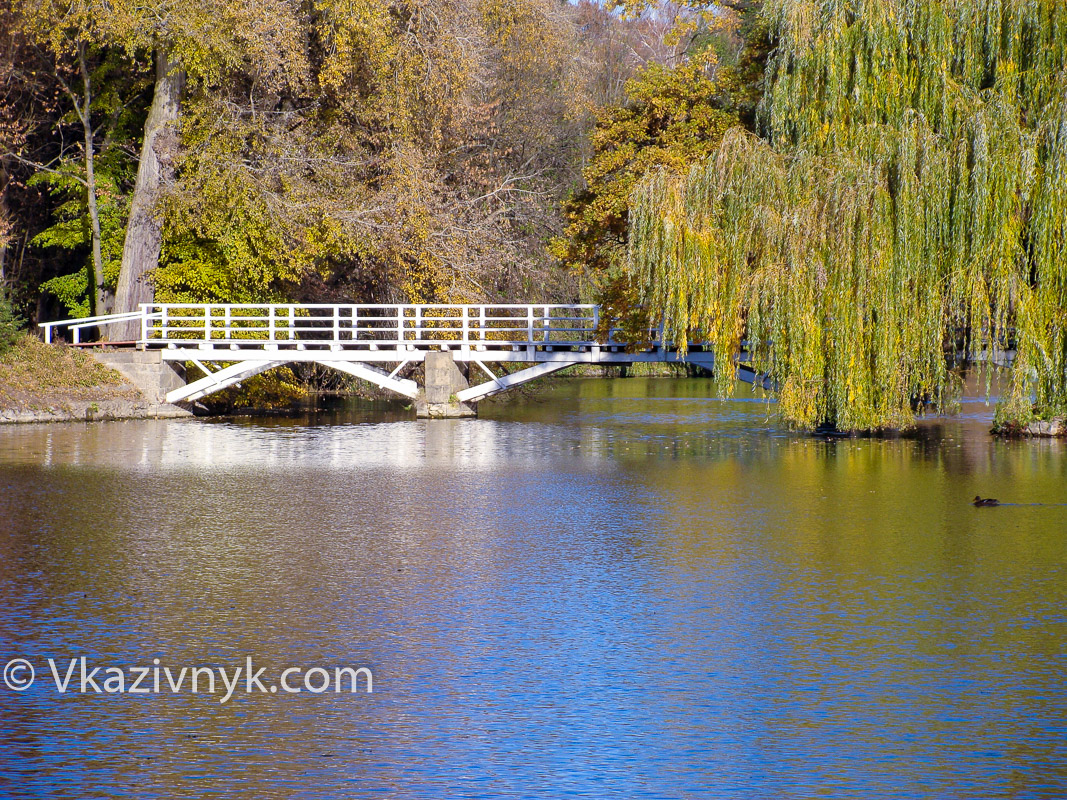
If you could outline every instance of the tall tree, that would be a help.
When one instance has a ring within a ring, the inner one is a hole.
[[[101,244],[101,231],[95,166],[96,132],[92,120],[92,109],[93,93],[86,53],[87,45],[84,40],[79,40],[77,46],[77,60],[79,73],[81,80],[81,94],[76,97],[71,93],[74,107],[83,129],[83,148],[85,167],[85,181],[91,230],[91,244],[93,271],[92,297],[93,301],[92,314],[108,314],[111,310],[111,297],[105,282]]]
[[[179,118],[182,94],[188,78],[202,86],[217,83],[243,67],[268,77],[284,70],[301,70],[303,55],[298,20],[300,5],[296,0],[267,0],[263,2],[232,4],[221,0],[165,0],[147,7],[132,0],[120,0],[109,7],[108,28],[114,43],[129,50],[148,49],[154,54],[156,69],[152,104],[145,125],[136,183],[132,194],[115,310],[119,313],[135,311],[140,303],[150,302],[154,293],[147,277],[158,267],[163,238],[159,204],[161,188],[172,178],[179,142]],[[135,339],[139,334],[135,321],[117,327],[116,338]]]
[[[764,11],[773,46],[759,116],[764,139],[733,130],[713,156],[683,176],[656,173],[638,188],[633,204],[630,262],[649,308],[664,316],[669,335],[683,343],[691,334],[713,343],[720,364],[732,364],[747,339],[755,366],[777,382],[780,413],[802,428],[828,423],[850,430],[909,426],[917,408],[949,409],[961,389],[959,367],[1009,349],[1017,352],[1000,418],[1024,424],[1031,415],[1067,412],[1067,195],[1062,177],[1067,166],[1067,9],[1041,0],[958,2],[935,0],[829,4],[796,0],[769,0]]]
[[[98,126],[94,118],[95,88],[93,84],[90,50],[96,48],[102,37],[100,26],[90,7],[79,3],[59,4],[46,0],[27,0],[14,6],[15,15],[8,20],[18,26],[20,32],[47,53],[33,59],[41,63],[61,89],[81,127],[81,174],[73,177],[84,186],[91,231],[91,251],[90,312],[96,314],[110,313],[113,297],[106,283],[102,255],[96,168]],[[66,150],[62,148],[47,162],[33,161],[20,152],[7,155],[40,170],[57,173],[68,156]]]
[[[162,241],[162,226],[157,206],[161,185],[172,177],[178,142],[177,124],[185,75],[184,71],[162,48],[155,53],[156,73],[153,98],[145,126],[136,179],[133,189],[114,309],[119,313],[137,310],[142,303],[152,303],[153,289],[145,277],[158,267]],[[132,340],[140,336],[136,323],[126,323],[114,334],[118,340]]]
[[[725,132],[739,121],[734,109],[735,72],[732,68],[735,19],[729,15],[701,14],[681,5],[649,10],[645,2],[628,4],[623,10],[637,18],[625,21],[643,41],[660,41],[659,47],[645,45],[647,61],[626,81],[624,97],[597,110],[597,121],[591,136],[592,156],[583,173],[583,185],[574,191],[563,205],[567,228],[551,242],[551,251],[561,263],[584,278],[591,296],[604,307],[604,325],[620,327],[630,342],[644,341],[649,331],[648,316],[642,311],[631,276],[625,270],[630,224],[630,196],[637,182],[651,170],[662,169],[681,172],[716,150]]]

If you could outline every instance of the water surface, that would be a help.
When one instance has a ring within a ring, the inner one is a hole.
[[[37,668],[37,683],[21,694],[0,685],[0,795],[7,797],[581,797],[596,798],[837,797],[1060,797],[1067,794],[1067,619],[1067,450],[1062,442],[998,442],[987,434],[992,409],[972,398],[958,420],[934,421],[907,439],[840,439],[794,434],[775,426],[767,404],[741,388],[733,401],[712,400],[705,380],[571,380],[533,397],[486,404],[478,420],[416,421],[399,406],[363,406],[286,419],[59,424],[0,428],[0,662],[23,656]],[[375,678],[374,694],[236,694],[227,704],[208,694],[97,695],[55,691],[46,662],[82,656],[99,665],[242,665],[252,656],[258,668],[368,666]],[[1019,504],[979,510],[968,504],[976,493]]]

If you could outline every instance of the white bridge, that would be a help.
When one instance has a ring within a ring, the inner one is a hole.
[[[195,401],[273,367],[309,361],[344,372],[415,400],[420,390],[415,381],[401,376],[409,365],[426,361],[430,353],[448,353],[444,360],[470,363],[484,373],[486,381],[445,395],[449,401],[467,404],[576,364],[630,364],[634,362],[692,363],[710,370],[714,365],[713,352],[693,343],[684,355],[655,331],[637,348],[615,339],[616,331],[601,325],[599,306],[585,304],[427,305],[295,304],[143,304],[139,312],[41,324],[48,342],[57,328],[68,328],[75,344],[80,344],[82,330],[95,328],[106,334],[107,325],[136,322],[141,330],[137,341],[124,343],[145,350],[159,350],[164,361],[193,363],[206,376],[166,395],[167,402]],[[521,362],[531,366],[500,376],[488,366],[494,362]],[[754,374],[741,364],[739,377],[751,381]],[[430,365],[426,364],[428,394]]]

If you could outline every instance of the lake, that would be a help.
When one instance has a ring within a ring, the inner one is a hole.
[[[998,442],[988,434],[993,408],[969,396],[958,418],[930,421],[906,438],[842,438],[793,433],[774,423],[773,408],[743,385],[731,400],[716,400],[706,379],[559,380],[540,393],[484,403],[480,419],[419,421],[399,404],[350,404],[298,417],[7,426],[0,429],[0,663],[24,658],[34,684],[20,692],[0,683],[0,795],[7,797],[683,798],[1064,797],[1067,791],[1067,441]],[[266,688],[207,691],[154,686],[158,668],[235,672],[251,659]],[[356,674],[353,687],[319,691],[338,674]],[[300,692],[270,691],[287,668]],[[1011,505],[975,509],[976,493]],[[101,690],[81,681],[82,657]],[[147,693],[131,690],[141,668]]]

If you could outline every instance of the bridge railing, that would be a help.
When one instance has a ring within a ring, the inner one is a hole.
[[[144,306],[140,311],[118,314],[104,315],[39,323],[38,327],[43,329],[45,343],[51,343],[56,332],[64,329],[69,330],[73,344],[81,344],[82,331],[87,328],[96,328],[104,330],[110,325],[132,321],[140,320],[143,331],[145,325],[144,318],[146,312]]]
[[[542,346],[551,344],[596,345],[599,307],[591,304],[155,304],[141,306],[141,342],[148,345],[277,346],[380,347],[452,344],[464,346]]]

